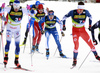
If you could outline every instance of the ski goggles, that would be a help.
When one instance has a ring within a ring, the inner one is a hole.
[[[50,16],[54,16],[54,12],[49,12],[48,15]]]
[[[41,12],[43,12],[45,10],[43,9],[37,9]]]

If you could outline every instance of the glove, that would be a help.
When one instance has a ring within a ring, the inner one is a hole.
[[[42,30],[41,29],[41,34],[44,34],[46,32]]]
[[[27,4],[27,9],[30,10],[31,9],[29,4],[28,6]]]
[[[0,33],[1,36],[3,32],[3,29]]]
[[[2,15],[2,20],[7,21],[7,19],[3,16]]]
[[[64,32],[61,32],[62,36],[65,36]]]
[[[97,40],[93,40],[93,44],[96,45],[98,44]]]
[[[91,26],[90,24],[88,29],[89,29],[90,32],[91,30]]]
[[[5,6],[5,3],[3,3],[1,7],[2,8],[6,7]]]
[[[64,32],[66,29],[66,27],[64,25],[62,29]]]
[[[29,30],[30,29],[26,29],[25,36],[27,38]]]

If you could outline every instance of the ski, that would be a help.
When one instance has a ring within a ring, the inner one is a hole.
[[[73,59],[70,57],[64,57],[67,59]],[[62,56],[62,58],[63,58],[63,57]]]
[[[77,66],[74,66],[70,67],[70,69],[72,69],[76,67]]]
[[[100,61],[90,60],[90,62],[93,62],[100,63]]]
[[[26,71],[34,72],[34,70],[32,70],[24,68],[12,67],[9,68],[12,69],[13,69]]]
[[[36,51],[37,53],[42,54],[44,54],[38,51]]]

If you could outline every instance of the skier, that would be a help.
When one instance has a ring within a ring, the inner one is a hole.
[[[99,57],[93,44],[92,43],[92,42],[88,34],[85,29],[84,25],[85,25],[86,18],[88,15],[89,19],[89,31],[91,29],[92,19],[92,17],[88,10],[83,9],[85,8],[85,7],[83,2],[78,2],[78,9],[72,10],[67,14],[63,17],[62,22],[63,20],[63,30],[66,30],[65,23],[66,18],[70,17],[71,15],[72,19],[72,25],[73,23],[72,31],[74,46],[74,48],[73,55],[74,53],[73,58],[73,62],[72,66],[76,66],[77,62],[78,51],[79,45],[79,37],[80,37],[88,44],[91,49],[91,50],[95,56],[96,59],[100,61],[100,57]]]
[[[39,51],[38,46],[39,46],[41,39],[41,33],[38,23],[40,19],[44,17],[47,13],[47,12],[43,7],[42,3],[41,3],[38,1],[37,0],[35,4],[36,5],[30,6],[31,8],[30,13],[31,11],[30,17],[31,15],[31,19],[30,19],[28,24],[27,27],[25,34],[25,39],[24,37],[23,45],[26,44],[27,37],[28,35],[29,29],[31,26],[32,24],[33,26],[33,38],[32,51],[30,52],[34,52],[36,50],[38,53]],[[35,10],[34,7],[34,6],[37,8]],[[36,12],[34,12],[34,10],[38,11]],[[35,18],[33,17],[34,15],[35,13]],[[41,24],[44,25],[44,24],[45,23]],[[30,27],[29,28],[29,26],[30,26]]]
[[[94,24],[91,28],[92,38],[94,45],[97,45],[98,43],[96,39],[95,38],[94,34],[94,32],[95,34],[94,29],[99,28],[99,32],[100,30],[100,20]],[[100,41],[100,31],[98,35],[99,43]]]
[[[56,23],[57,21],[60,25],[61,33],[63,37],[64,35],[64,34],[62,30],[62,24],[58,17],[57,18],[54,14],[54,12],[55,11],[51,10],[47,13],[49,14],[43,18],[39,21],[39,26],[41,30],[42,35],[45,31],[46,43],[46,56],[48,60],[49,56],[49,40],[50,34],[52,34],[54,38],[56,43],[61,57],[66,58],[66,57],[62,52],[61,45],[59,41],[59,37],[56,27]],[[45,30],[43,31],[42,27],[42,23],[44,23],[44,21],[46,25],[45,26]]]
[[[21,64],[20,66],[18,59],[19,61],[20,46],[19,48],[20,38],[20,26],[23,15],[23,14],[27,14],[27,9],[26,8],[22,8],[20,5],[20,2],[17,0],[15,0],[12,6],[10,7],[5,7],[5,3],[3,3],[0,9],[2,10],[0,10],[1,14],[4,10],[5,13],[5,10],[8,14],[8,20],[6,28],[6,40],[5,51],[4,62],[5,68],[8,61],[8,57],[9,49],[11,41],[12,35],[14,35],[16,49],[15,50],[15,61],[14,62],[17,67],[21,68]],[[3,31],[4,29],[1,30]],[[4,32],[1,32],[1,34],[2,33]],[[4,9],[1,9],[2,8]]]

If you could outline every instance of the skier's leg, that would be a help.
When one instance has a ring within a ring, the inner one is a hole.
[[[57,30],[55,28],[52,32],[52,34],[54,38],[58,48],[60,56],[64,58],[66,57],[62,52],[61,45],[59,40],[59,36]]]
[[[11,30],[6,30],[6,40],[5,51],[4,64],[5,66],[7,64],[8,60],[8,55],[10,46],[12,35],[12,34]]]
[[[73,56],[73,64],[71,65],[76,66],[77,62],[78,51],[79,45],[79,36],[80,36],[78,31],[75,31],[76,28],[73,27],[72,33],[73,35],[72,34],[73,38],[74,47]]]
[[[35,33],[34,34],[32,47],[32,52],[36,51],[35,50],[36,41],[38,36],[38,30],[36,26],[34,24],[34,31]]]
[[[46,49],[46,57],[48,58],[50,53],[49,52],[49,42],[50,32],[48,31],[45,32],[46,42],[45,41]]]
[[[18,59],[19,60],[20,46],[19,48],[20,38],[20,30],[14,32],[15,45],[16,46],[15,53],[15,61],[14,62],[16,66],[20,68],[21,66],[19,63]]]
[[[91,49],[91,50],[95,56],[96,59],[100,61],[100,57],[99,57],[93,44],[92,43],[91,39],[90,38],[90,37],[86,31],[84,31],[81,35],[81,36],[86,43],[88,44]]]

